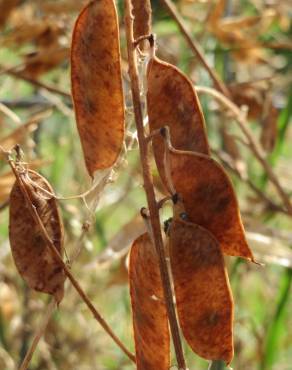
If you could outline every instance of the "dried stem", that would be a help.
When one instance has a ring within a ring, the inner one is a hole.
[[[190,33],[184,23],[184,21],[178,12],[175,6],[171,0],[160,0],[161,2],[167,9],[177,24],[181,32],[185,38],[191,49],[198,58],[200,62],[204,67],[213,81],[215,86],[220,92],[229,97],[231,95],[228,89],[224,83],[209,65],[202,51],[200,46],[194,41]]]
[[[279,195],[285,207],[290,215],[292,215],[292,206],[289,197],[284,190],[281,185],[277,177],[269,164],[266,160],[264,155],[259,145],[254,138],[253,134],[249,129],[245,116],[241,110],[228,98],[212,88],[197,86],[196,90],[198,94],[203,93],[211,96],[228,109],[232,113],[242,132],[246,138],[248,142],[248,146],[262,166],[266,172],[268,177],[273,184]]]
[[[25,81],[38,88],[42,88],[48,91],[59,95],[63,97],[71,99],[71,94],[54,86],[45,83],[27,76],[22,73],[17,71],[14,68],[8,69],[4,72],[16,78],[21,79]]]
[[[225,153],[222,153],[216,150],[212,150],[212,151],[224,165],[226,167],[234,174],[244,183],[248,185],[251,190],[265,203],[265,206],[274,211],[283,213],[284,214],[289,216],[289,212],[281,205],[278,204],[274,202],[259,188],[247,177],[242,176],[240,172],[232,165],[232,162],[230,156]]]
[[[36,332],[31,345],[24,358],[19,368],[19,370],[24,370],[28,369],[30,362],[39,342],[43,335],[50,319],[56,307],[57,307],[56,302],[53,298],[47,308],[41,324]]]
[[[161,274],[164,295],[175,351],[176,356],[179,369],[185,370],[186,366],[182,346],[176,314],[173,299],[171,286],[165,256],[160,224],[159,211],[156,200],[155,195],[149,159],[149,145],[144,131],[142,110],[140,96],[139,81],[137,67],[137,55],[134,46],[133,26],[132,5],[130,0],[125,0],[125,21],[127,42],[129,69],[136,125],[137,129],[140,153],[140,157],[143,173],[144,185],[150,216],[150,223],[155,247],[158,255],[160,272]]]
[[[22,363],[19,368],[19,370],[26,370],[28,367],[34,353],[37,347],[39,342],[43,336],[52,315],[54,311],[57,307],[55,300],[51,299],[46,309],[45,315],[43,316],[40,324],[35,333],[31,344],[24,358]],[[85,224],[76,246],[70,258],[71,267],[72,267],[72,263],[76,260],[81,250],[81,245],[83,240],[89,229]]]
[[[4,104],[0,102],[0,111],[8,117],[13,121],[18,124],[22,123],[21,122],[21,120],[19,116],[10,109]]]
[[[20,187],[22,193],[27,203],[28,208],[34,221],[39,227],[43,237],[52,254],[63,268],[64,272],[76,290],[95,318],[103,328],[120,348],[129,358],[131,361],[135,362],[135,356],[130,352],[128,350],[116,335],[115,335],[110,327],[96,309],[88,297],[72,274],[68,266],[64,262],[61,256],[56,248],[40,218],[36,208],[33,203],[28,192],[20,174],[18,172],[13,161],[8,157],[8,161],[17,180]]]

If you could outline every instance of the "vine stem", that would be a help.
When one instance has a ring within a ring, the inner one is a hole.
[[[214,84],[216,88],[223,94],[230,97],[231,95],[227,87],[224,83],[209,65],[201,49],[200,45],[195,42],[192,37],[190,33],[184,23],[184,21],[178,12],[175,6],[171,0],[159,0],[166,8],[173,18],[177,24],[181,32],[188,44],[191,49],[197,57],[208,73]]]
[[[72,274],[69,267],[65,264],[61,256],[56,248],[47,231],[41,219],[40,218],[36,208],[33,204],[32,200],[27,190],[24,182],[17,170],[17,169],[12,159],[8,157],[8,162],[15,176],[27,204],[28,209],[34,221],[39,227],[41,233],[46,243],[52,254],[63,268],[64,272],[82,299],[95,318],[107,333],[120,348],[128,357],[132,361],[135,363],[135,357],[124,345],[116,335],[115,335],[110,327],[97,310]]]
[[[138,72],[137,65],[137,54],[134,43],[132,7],[131,0],[125,0],[125,22],[127,43],[128,55],[129,71],[135,118],[139,143],[140,157],[143,173],[144,185],[150,216],[150,221],[154,244],[158,255],[159,265],[163,287],[164,295],[171,332],[177,361],[178,366],[180,370],[186,370],[186,365],[184,357],[177,318],[173,298],[169,275],[167,267],[160,225],[159,209],[156,201],[149,159],[149,143],[145,135],[143,124],[143,119],[142,108],[140,98],[140,93]]]

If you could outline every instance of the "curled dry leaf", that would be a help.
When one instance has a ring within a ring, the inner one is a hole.
[[[124,136],[124,106],[121,73],[118,21],[114,0],[100,0],[90,2],[81,12],[76,22],[73,34],[71,57],[71,64],[72,92],[78,128],[88,173],[93,177],[96,170],[109,168],[114,164],[121,150]]]
[[[149,62],[147,74],[147,100],[150,130],[153,131],[161,128],[167,125],[169,127],[172,144],[175,149],[199,152],[205,154],[209,155],[210,153],[208,142],[205,130],[204,118],[197,95],[190,80],[177,68],[154,57]],[[164,169],[164,139],[158,136],[153,138],[153,147],[155,158],[159,172],[164,184],[167,185]]]
[[[230,364],[233,356],[233,301],[227,274],[224,264],[224,260],[218,243],[212,235],[205,229],[197,225],[176,218],[171,224],[169,231],[169,251],[175,291],[178,315],[183,334],[191,348],[200,356],[209,360],[223,360]]]
[[[170,148],[170,168],[171,176],[175,189],[181,196],[190,221],[205,228],[213,234],[220,244],[222,252],[228,255],[235,256],[239,256],[253,261],[254,259],[246,240],[235,193],[231,182],[228,176],[220,165],[210,157],[203,154],[179,151]]]
[[[35,222],[30,212],[20,186],[16,181],[11,191],[10,201],[9,237],[13,256],[17,269],[30,288],[53,295],[58,303],[62,300],[64,293],[64,285],[65,275],[61,266],[52,255],[43,238],[39,226]],[[32,201],[47,232],[59,253],[62,254],[63,250],[63,229],[59,212],[56,200],[47,196],[31,182],[31,180],[39,186],[49,192],[53,193],[53,190],[47,180],[37,173],[31,170],[24,174],[20,175],[23,183],[29,194]]]
[[[135,240],[131,249],[129,264],[129,272],[130,290],[133,318],[134,333],[136,353],[137,370],[168,370],[170,366],[170,343],[168,323],[166,307],[164,301],[162,283],[158,263],[158,258],[154,247],[148,234],[146,233]]]

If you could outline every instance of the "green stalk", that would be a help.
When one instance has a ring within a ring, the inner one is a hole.
[[[215,360],[217,361],[212,361],[209,366],[208,370],[222,370],[226,369],[225,364],[225,362],[220,360]]]
[[[267,370],[272,369],[272,365],[274,364],[278,354],[278,342],[281,336],[285,317],[287,313],[286,307],[289,301],[289,295],[292,282],[292,270],[287,268],[282,275],[280,283],[280,288],[278,300],[274,316],[271,321],[271,324],[268,330],[264,351],[264,355],[261,362],[260,366],[260,370]]]

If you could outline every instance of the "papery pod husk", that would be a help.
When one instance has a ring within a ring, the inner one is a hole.
[[[231,181],[222,166],[210,157],[202,154],[174,150],[170,149],[169,154],[170,176],[176,191],[182,198],[186,212],[190,221],[203,227],[213,234],[218,241],[221,249],[224,254],[242,257],[254,261],[254,258],[246,240],[237,200]]]
[[[170,366],[170,339],[167,314],[162,285],[157,255],[149,234],[145,233],[135,240],[130,251],[129,266],[129,275],[131,302],[132,308],[136,358],[137,370],[169,370]]]
[[[199,100],[192,83],[178,68],[168,63],[161,61],[156,56],[150,59],[147,70],[147,102],[150,132],[164,127],[168,125],[172,144],[175,149],[182,150],[199,152],[210,156],[210,151],[207,138],[204,119]],[[153,139],[153,149],[156,162],[159,173],[165,186],[168,187],[165,174],[164,165],[164,154],[165,146],[163,138],[157,135]]]
[[[227,273],[224,263],[224,259],[218,243],[214,237],[205,229],[195,224],[178,219],[174,219],[171,223],[168,233],[169,237],[169,253],[174,284],[178,317],[183,334],[187,342],[195,353],[208,360],[223,360],[230,364],[233,356],[233,300]]]
[[[124,136],[124,102],[122,85],[118,18],[114,0],[96,0],[90,2],[81,12],[75,24],[72,41],[71,58],[71,71],[72,93],[78,129],[88,172],[92,178],[95,171],[110,168],[116,161],[122,148]]]
[[[36,224],[32,216],[26,199],[17,180],[11,190],[9,202],[10,206],[9,223],[9,234],[10,244],[14,261],[19,273],[31,289],[52,295],[55,297],[57,304],[61,301],[64,295],[64,287],[65,275],[61,265],[52,254],[49,247],[43,237],[39,225]],[[50,238],[61,256],[63,255],[63,227],[56,199],[43,192],[38,186],[48,192],[53,193],[53,189],[46,179],[36,172],[28,169],[27,173],[20,174],[23,183],[37,212]]]

